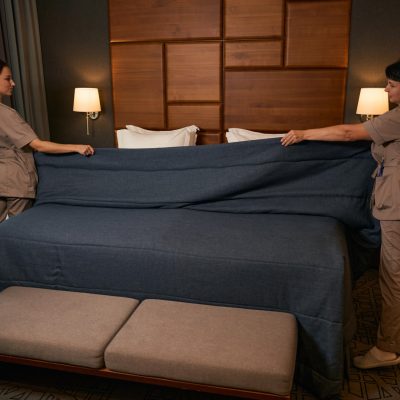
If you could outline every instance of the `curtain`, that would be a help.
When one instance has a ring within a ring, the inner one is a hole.
[[[14,90],[12,102],[14,107],[25,119],[32,127],[40,138],[48,140],[50,137],[47,110],[46,97],[42,63],[42,59],[38,21],[36,4],[36,0],[0,0],[0,9],[2,32],[5,53],[7,62],[10,66],[16,86]]]

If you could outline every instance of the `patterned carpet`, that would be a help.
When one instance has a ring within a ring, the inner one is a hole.
[[[0,400],[233,400],[233,398],[220,396],[125,382],[63,373],[18,366],[12,366],[0,363]],[[400,400],[400,366],[363,372],[354,368],[350,368],[349,376],[345,383],[341,397],[342,400]],[[360,278],[353,292],[354,301],[358,322],[358,331],[352,343],[352,355],[362,353],[374,343],[380,306],[380,295],[377,280],[377,271],[370,270]],[[292,400],[316,400],[316,398],[295,384],[292,395]]]

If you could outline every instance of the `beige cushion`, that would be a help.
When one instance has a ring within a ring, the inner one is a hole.
[[[211,385],[259,391],[283,395],[290,393],[294,371],[297,339],[296,321],[293,315],[285,313],[213,306],[158,300],[144,300],[105,350],[105,362],[107,368],[116,371]]]
[[[0,293],[0,353],[43,360],[96,368],[104,366],[104,350],[111,339],[129,317],[139,302],[133,299],[93,294],[23,287],[9,287]]]

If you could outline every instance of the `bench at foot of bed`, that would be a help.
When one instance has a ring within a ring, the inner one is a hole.
[[[93,294],[24,287],[9,287],[0,293],[0,361],[22,364],[92,375],[214,393],[259,399],[290,399],[295,363],[297,339],[297,328],[294,316],[286,313],[206,305],[150,299],[140,302],[134,299]]]

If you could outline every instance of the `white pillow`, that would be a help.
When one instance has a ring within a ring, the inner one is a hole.
[[[197,133],[200,129],[196,126],[194,125],[188,126],[174,130],[164,131],[160,131],[148,130],[137,126],[131,125],[126,125],[126,128],[130,130],[138,133],[151,134],[166,134],[183,133],[181,134],[189,133],[190,135],[190,141],[189,146],[195,145],[196,144],[197,136],[196,131]]]
[[[228,132],[226,132],[226,136],[228,143],[244,141],[251,140],[268,139],[273,138],[282,137],[285,135],[283,134],[273,134],[257,132],[239,128],[229,128]]]
[[[200,129],[194,125],[170,131],[154,131],[148,130],[132,125],[127,125],[127,129],[117,130],[117,136],[118,148],[151,148],[168,147],[191,146],[196,144],[196,132]]]

